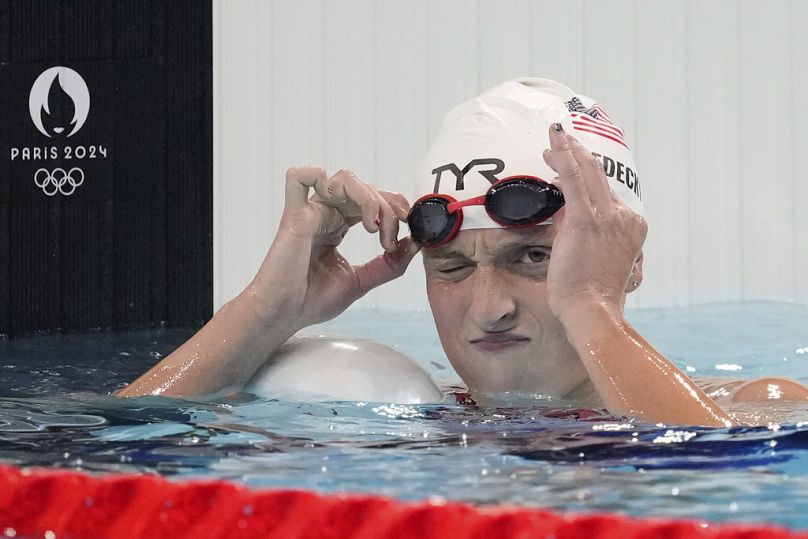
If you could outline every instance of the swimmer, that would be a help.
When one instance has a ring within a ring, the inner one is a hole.
[[[287,341],[303,328],[333,318],[370,290],[402,275],[418,251],[422,250],[430,306],[445,353],[477,402],[503,393],[544,395],[572,401],[653,422],[713,426],[738,424],[724,407],[729,401],[755,402],[770,398],[769,385],[778,385],[779,399],[808,401],[808,388],[796,382],[775,378],[721,385],[722,406],[706,392],[715,381],[694,381],[654,349],[622,315],[626,297],[642,284],[646,222],[642,216],[641,183],[621,130],[597,103],[551,80],[526,78],[507,81],[450,111],[418,174],[416,200],[412,207],[402,195],[382,191],[343,169],[330,177],[322,167],[298,167],[287,170],[284,210],[278,232],[255,278],[242,293],[221,308],[195,336],[123,390],[118,395],[207,395],[270,383],[274,357],[293,362],[296,354],[279,354]],[[337,250],[349,228],[360,223],[368,233],[378,234],[384,253],[365,264],[352,266]],[[399,222],[408,222],[412,237],[399,238]],[[405,360],[390,366],[413,374]],[[380,360],[375,370],[383,373],[386,365]]]

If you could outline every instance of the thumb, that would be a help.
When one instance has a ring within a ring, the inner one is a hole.
[[[395,251],[390,251],[378,256],[364,265],[357,266],[355,270],[359,281],[359,293],[361,297],[371,290],[387,282],[403,275],[406,269],[420,248],[411,238],[407,237],[399,241]]]

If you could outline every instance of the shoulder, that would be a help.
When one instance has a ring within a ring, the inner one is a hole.
[[[694,377],[693,381],[712,398],[718,402],[727,401],[736,403],[775,400],[790,400],[799,401],[808,400],[808,387],[797,381],[781,377],[768,377],[752,380],[748,380],[724,377]]]
[[[766,377],[760,379],[748,381],[736,387],[732,393],[732,398],[734,402],[751,402],[756,401],[779,400],[802,401],[808,400],[808,388],[799,382],[790,379],[778,377]]]

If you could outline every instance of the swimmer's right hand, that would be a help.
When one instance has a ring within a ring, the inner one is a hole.
[[[286,174],[285,205],[277,235],[257,275],[242,296],[248,296],[260,315],[274,325],[281,324],[292,333],[307,326],[333,318],[370,290],[403,274],[419,248],[409,237],[398,241],[399,221],[405,222],[410,206],[402,195],[383,191],[361,181],[351,171],[341,170],[329,178],[322,167],[307,166],[290,168]],[[351,265],[336,249],[351,226],[361,222],[367,232],[378,233],[384,253],[361,265]]]

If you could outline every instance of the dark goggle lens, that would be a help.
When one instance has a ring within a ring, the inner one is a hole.
[[[420,244],[428,245],[441,242],[452,232],[458,215],[449,213],[447,208],[449,201],[442,198],[421,200],[414,205],[408,217],[408,223],[412,237]]]
[[[486,210],[502,224],[519,226],[539,223],[548,219],[564,205],[563,194],[555,187],[542,181],[523,179],[514,179],[492,187],[486,202]]]

